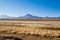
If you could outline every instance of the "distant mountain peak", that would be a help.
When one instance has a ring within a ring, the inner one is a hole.
[[[0,19],[9,19],[14,18],[12,16],[4,15],[0,15]]]
[[[23,18],[39,18],[36,16],[34,16],[30,14],[26,14]]]
[[[33,15],[29,14],[26,14],[25,17],[31,17]]]

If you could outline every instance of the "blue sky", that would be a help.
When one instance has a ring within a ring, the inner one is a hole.
[[[44,16],[56,17],[60,16],[60,0],[0,0],[0,15],[4,15],[15,16],[23,16],[27,14],[31,14],[37,16],[46,17]]]

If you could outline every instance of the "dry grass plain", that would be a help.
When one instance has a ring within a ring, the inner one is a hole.
[[[12,38],[17,37],[22,39],[7,39],[10,40],[60,40],[60,21],[5,21],[7,20],[4,21],[0,20],[0,39],[3,40],[3,36],[8,36],[11,37],[9,36],[13,37],[12,36],[14,37]],[[5,39],[7,40],[6,37]]]

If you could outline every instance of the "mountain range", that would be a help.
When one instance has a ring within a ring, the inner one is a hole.
[[[25,16],[13,17],[6,15],[0,15],[0,19],[18,19],[22,20],[20,19],[27,20],[46,20],[49,19],[47,20],[55,19],[53,20],[57,19],[60,20],[60,17],[40,17],[29,14],[26,14]]]
[[[6,19],[17,18],[39,18],[41,17],[30,15],[32,14],[27,14],[27,15],[20,17],[22,16],[17,17],[13,17],[6,15],[0,15],[0,19]]]

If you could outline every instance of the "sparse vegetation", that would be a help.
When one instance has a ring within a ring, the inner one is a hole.
[[[44,40],[43,38],[47,39],[45,40],[52,39],[53,40],[55,38],[57,40],[56,38],[58,38],[58,40],[59,40],[60,36],[60,27],[58,26],[53,26],[49,24],[60,24],[60,21],[51,21],[53,22],[49,21],[39,21],[41,22],[37,21],[38,22],[34,21],[19,21],[21,22],[17,21],[16,22],[14,21],[9,22],[11,21],[9,21],[4,22],[6,23],[6,25],[4,24],[5,25],[0,25],[0,34],[7,34],[5,35],[10,34],[12,35],[15,34],[14,36],[17,35],[23,39],[25,40],[30,40],[28,39],[32,40],[41,40],[39,39]],[[4,23],[3,21],[2,24]],[[14,24],[15,22],[15,26]],[[12,23],[12,24],[11,25],[11,23]],[[33,39],[33,37],[34,37],[34,38]],[[15,39],[14,38],[14,40],[15,40]],[[27,38],[27,39],[26,39],[26,38]]]

